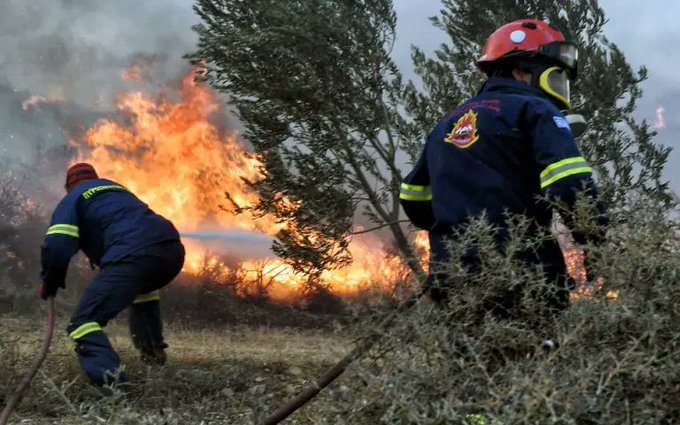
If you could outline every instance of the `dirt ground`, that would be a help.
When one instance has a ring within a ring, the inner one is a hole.
[[[66,318],[60,317],[57,321],[55,337],[48,359],[10,422],[14,424],[85,424],[98,423],[121,424],[247,424],[256,423],[341,357],[351,348],[351,341],[332,330],[310,330],[242,327],[206,328],[189,328],[173,323],[166,324],[166,338],[169,345],[167,366],[151,368],[141,363],[128,335],[125,321],[119,319],[108,326],[107,331],[135,385],[129,394],[103,398],[94,392],[81,372],[69,340],[64,331]],[[44,327],[43,321],[0,316],[0,400],[10,393],[34,357],[41,344]],[[296,414],[290,424],[312,424],[319,413],[311,405]]]

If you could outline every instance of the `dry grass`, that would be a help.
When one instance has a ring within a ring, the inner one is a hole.
[[[124,323],[112,323],[107,330],[136,386],[126,399],[114,397],[102,399],[95,395],[80,371],[69,341],[63,331],[58,331],[47,361],[13,418],[13,424],[88,424],[92,423],[137,424],[250,424],[279,405],[282,400],[300,390],[308,378],[314,377],[345,353],[352,342],[330,331],[297,330],[262,328],[193,329],[170,325],[167,330],[169,362],[164,368],[150,368],[141,363],[128,337]],[[3,317],[0,321],[0,394],[8,394],[41,345],[43,322]],[[290,423],[310,424],[302,414]],[[65,319],[59,319],[58,329],[64,328]]]

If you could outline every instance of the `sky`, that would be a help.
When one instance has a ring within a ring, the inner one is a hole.
[[[192,0],[114,0],[91,2],[72,0],[1,0],[0,8],[0,156],[30,155],[37,140],[46,145],[64,143],[64,136],[56,128],[65,124],[82,125],[107,111],[118,91],[130,85],[120,78],[121,71],[135,61],[153,62],[155,81],[177,78],[186,70],[186,63],[181,57],[195,46],[196,37],[190,27],[199,21],[191,8]],[[662,105],[667,128],[658,130],[657,142],[670,146],[678,146],[674,135],[680,128],[680,86],[676,70],[680,65],[680,50],[674,45],[680,37],[680,27],[676,22],[680,12],[680,0],[599,0],[609,20],[605,28],[606,35],[622,49],[630,63],[636,68],[644,64],[649,68],[649,79],[643,86],[645,94],[638,106],[636,117],[656,121],[656,108]],[[440,0],[394,0],[398,18],[398,34],[393,56],[407,76],[411,75],[410,46],[414,44],[429,52],[447,40],[444,34],[430,25],[428,17],[437,14],[441,6]],[[31,95],[65,99],[69,108],[53,109],[46,108],[39,117],[24,113],[19,106]],[[680,150],[672,155],[667,175],[676,191],[680,190]]]

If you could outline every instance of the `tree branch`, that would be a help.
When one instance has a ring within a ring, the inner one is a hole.
[[[359,231],[352,231],[351,233],[352,235],[356,235],[368,233],[390,226],[394,224],[403,223],[407,223],[411,221],[407,220],[395,220],[397,221],[388,222],[372,228]]]

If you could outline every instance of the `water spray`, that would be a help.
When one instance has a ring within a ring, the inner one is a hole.
[[[191,239],[209,242],[212,241],[230,243],[271,243],[272,237],[262,234],[244,231],[195,231],[193,232],[184,232],[180,233],[180,236],[185,239]]]
[[[250,260],[258,258],[269,258],[274,255],[271,248],[273,237],[259,233],[240,230],[201,230],[180,232],[181,240],[194,245],[198,245],[205,249],[206,253],[212,255],[223,255],[244,260]]]

